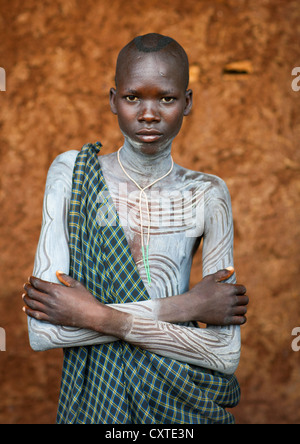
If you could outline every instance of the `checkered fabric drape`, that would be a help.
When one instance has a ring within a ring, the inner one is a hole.
[[[189,365],[151,353],[122,341],[118,341],[106,344],[65,349],[61,389],[56,423],[115,424],[175,424],[234,423],[234,418],[225,408],[234,406],[238,403],[240,394],[239,386],[235,376],[228,376]],[[89,291],[102,303],[122,303],[145,300],[149,297],[137,269],[100,168],[98,153],[102,144],[98,143],[85,145],[77,157],[74,169],[72,195],[69,218],[70,254],[70,275],[84,284]]]

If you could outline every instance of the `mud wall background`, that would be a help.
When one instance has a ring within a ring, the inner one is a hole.
[[[108,92],[113,83],[116,56],[125,43],[140,33],[159,32],[174,37],[186,48],[191,64],[191,87],[194,91],[194,107],[174,145],[174,160],[186,167],[219,175],[226,181],[231,192],[235,224],[235,260],[239,281],[247,285],[251,302],[247,324],[242,330],[243,345],[241,362],[238,373],[243,395],[235,414],[238,423],[300,423],[300,354],[291,350],[292,329],[300,325],[299,234],[299,156],[300,120],[299,109],[300,93],[292,90],[292,69],[300,65],[300,8],[298,0],[155,0],[151,2],[112,0],[0,0],[0,66],[6,70],[6,91],[0,93],[0,326],[6,330],[6,352],[0,352],[0,423],[51,423],[55,420],[62,356],[60,351],[36,354],[29,349],[26,320],[21,310],[22,285],[31,272],[40,229],[42,201],[47,170],[52,160],[62,151],[80,148],[84,143],[102,140],[106,154],[119,147],[122,141],[115,118],[109,110]],[[199,257],[195,262],[192,283],[196,282],[201,265]]]

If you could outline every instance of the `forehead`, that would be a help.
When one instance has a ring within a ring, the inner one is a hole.
[[[161,51],[157,53],[146,54],[139,52],[133,51],[127,55],[129,56],[122,60],[117,69],[116,78],[118,86],[131,85],[130,88],[136,88],[145,86],[150,84],[154,85],[155,84],[165,89],[184,88],[185,90],[185,77],[182,65],[178,57],[172,55],[165,51]]]

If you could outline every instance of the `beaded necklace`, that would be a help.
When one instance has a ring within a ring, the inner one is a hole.
[[[143,261],[147,277],[148,285],[151,286],[151,278],[149,262],[149,247],[150,237],[151,221],[149,207],[148,199],[145,190],[149,188],[158,182],[165,178],[172,172],[174,165],[173,159],[171,156],[171,167],[167,173],[161,177],[157,179],[150,184],[143,188],[127,173],[120,159],[120,152],[123,147],[122,147],[117,151],[117,156],[119,164],[124,173],[137,187],[140,191],[139,202],[139,208],[141,228],[141,241]],[[148,220],[148,228],[147,235],[146,248],[144,241],[143,220],[142,211],[142,196],[144,195]]]

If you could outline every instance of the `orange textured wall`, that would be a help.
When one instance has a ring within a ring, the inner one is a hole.
[[[5,328],[7,336],[7,350],[0,355],[0,423],[37,423],[54,421],[59,384],[61,361],[61,351],[36,354],[29,349],[25,319],[21,310],[22,285],[31,271],[40,228],[42,200],[47,169],[57,154],[70,149],[79,149],[84,143],[102,140],[106,154],[119,147],[122,141],[115,118],[109,110],[108,92],[113,83],[116,56],[125,43],[138,34],[157,32],[174,37],[186,48],[191,62],[191,87],[194,91],[194,107],[174,145],[174,160],[186,167],[220,175],[227,183],[232,196],[235,225],[235,260],[239,281],[247,286],[251,302],[247,325],[242,329],[243,347],[241,363],[238,372],[243,394],[242,402],[235,412],[238,423],[300,423],[300,353],[292,352],[292,328],[300,326],[299,281],[299,191],[300,92],[292,90],[292,69],[300,65],[300,8],[298,0],[156,0],[150,2],[114,0],[67,0],[37,1],[1,0],[0,15],[0,66],[6,70],[6,91],[0,93],[0,327]],[[192,282],[196,281],[201,265],[199,257],[195,261]]]

